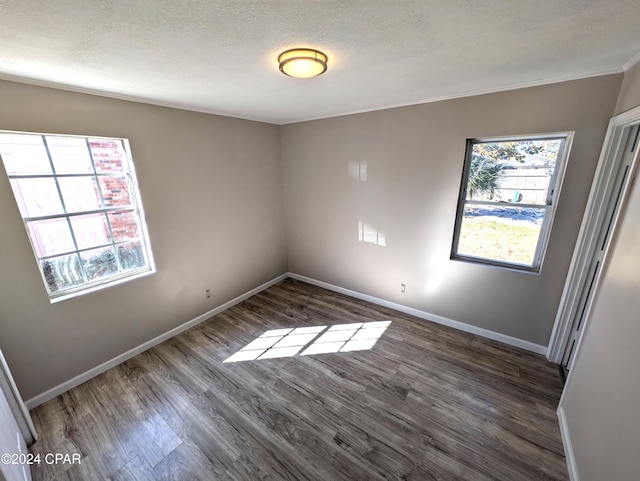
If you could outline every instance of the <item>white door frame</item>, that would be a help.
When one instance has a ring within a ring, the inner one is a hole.
[[[0,351],[0,390],[6,398],[13,415],[23,437],[28,446],[37,440],[37,434],[28,411],[20,395],[14,380],[1,350]]]
[[[547,352],[547,357],[550,361],[560,364],[567,345],[591,260],[596,248],[599,234],[606,215],[608,203],[616,177],[619,160],[623,154],[627,139],[628,127],[640,122],[640,106],[639,106],[614,117],[610,120],[579,233],[564,288]],[[633,178],[631,174],[625,184],[622,199],[626,197]],[[619,208],[612,225],[614,231],[618,218]],[[630,172],[634,172],[634,165],[630,165]],[[583,321],[588,323],[588,318]]]

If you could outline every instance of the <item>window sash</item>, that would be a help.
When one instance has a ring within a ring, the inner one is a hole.
[[[80,248],[76,250],[67,251],[46,256],[41,256],[43,257],[36,256],[38,261],[53,259],[53,258],[71,255],[98,249],[103,249],[108,247],[112,247],[124,244],[138,242],[142,242],[142,239],[139,237],[103,244],[93,246],[85,248]]]
[[[74,297],[78,295],[93,292],[108,285],[116,285],[125,281],[132,280],[156,272],[153,268],[146,266],[141,268],[128,270],[114,275],[92,281],[88,281],[80,285],[68,288],[50,294],[48,284],[40,267],[40,271],[49,296],[52,303]]]
[[[457,229],[456,240],[455,253],[452,257],[458,259],[468,259],[497,266],[510,267],[514,267],[523,270],[537,271],[537,266],[541,265],[541,258],[545,245],[542,240],[550,228],[552,205],[528,204],[518,204],[516,208],[532,208],[544,210],[544,215],[539,233],[534,256],[531,264],[520,263],[513,261],[504,261],[490,258],[458,253],[458,245],[461,229],[462,231],[462,219]],[[470,204],[479,205],[504,206],[504,204],[496,202],[466,201],[465,206]],[[464,217],[464,208],[462,217]]]
[[[24,223],[30,222],[60,218],[67,217],[73,217],[93,214],[102,213],[106,213],[123,211],[132,211],[137,212],[136,206],[132,204],[127,204],[129,205],[114,207],[108,207],[97,209],[80,211],[76,211],[67,213],[44,215],[43,216],[23,217]]]

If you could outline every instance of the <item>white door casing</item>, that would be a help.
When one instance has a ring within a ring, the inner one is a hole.
[[[605,256],[611,235],[615,229],[620,210],[635,176],[638,153],[636,124],[640,124],[640,107],[636,107],[611,119],[604,142],[581,227],[558,310],[546,357],[551,361],[560,364],[567,360],[570,369],[574,354],[569,355],[570,343],[576,346],[588,320],[588,313],[592,299],[591,294],[596,291],[601,265],[596,262]],[[627,175],[622,175],[626,169]]]
[[[0,462],[0,481],[31,481],[31,474],[29,465],[19,464],[14,461],[22,462],[27,454],[27,445],[36,441],[36,432],[28,411],[18,391],[17,387],[1,350],[0,351],[0,454],[2,458]]]
[[[0,393],[0,454],[2,458],[0,465],[0,471],[3,477],[8,481],[31,481],[31,476],[29,466],[25,464],[19,464],[21,460],[20,455],[27,455],[26,442],[19,428],[4,392]]]

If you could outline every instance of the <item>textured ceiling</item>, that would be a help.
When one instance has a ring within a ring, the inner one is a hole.
[[[636,0],[321,0],[265,0],[261,1],[177,0],[0,0],[0,78],[36,83],[280,124],[401,105],[620,71],[640,49],[640,2]],[[311,80],[290,79],[278,71],[276,57],[281,50],[299,46],[313,46],[329,54],[328,73]]]

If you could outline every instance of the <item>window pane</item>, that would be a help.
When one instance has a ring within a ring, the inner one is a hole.
[[[109,243],[110,239],[107,221],[105,214],[100,213],[78,216],[71,216],[70,219],[77,244],[79,249],[83,249],[105,245]]]
[[[144,250],[140,241],[135,241],[129,243],[117,245],[117,249],[119,258],[123,270],[128,270],[141,268],[147,265],[144,254]]]
[[[96,182],[95,177],[90,176],[84,177],[62,177],[58,179],[67,212],[77,212],[98,209],[102,207]]]
[[[48,174],[52,173],[48,156],[41,135],[13,134],[0,134],[0,152],[8,175]]]
[[[108,214],[115,243],[118,242],[139,237],[138,218],[133,210],[128,210],[124,211],[109,212]]]
[[[532,266],[545,213],[545,208],[523,208],[512,206],[465,206],[460,233],[457,254],[504,262]]]
[[[100,173],[105,172],[126,172],[126,153],[121,140],[99,139],[90,139],[89,143],[96,171]]]
[[[131,199],[129,193],[129,184],[126,176],[121,176],[117,177],[99,177],[99,181],[104,201],[106,207],[112,207],[127,206],[131,205]]]
[[[557,139],[551,140],[531,140],[473,143],[472,153],[467,184],[467,200],[476,200],[546,205],[550,183],[555,171],[557,158],[563,140]]]
[[[115,255],[113,247],[110,247],[81,252],[80,255],[86,276],[88,281],[90,281],[106,277],[116,274],[118,271]]]
[[[55,292],[80,285],[84,282],[78,256],[74,254],[62,256],[40,261],[43,274],[50,292]]]
[[[495,200],[503,202],[507,202],[533,204],[545,205],[547,200],[547,196],[549,185],[553,175],[553,169],[549,168],[534,169],[519,168],[511,170],[506,170],[502,173],[496,193]]]
[[[10,182],[21,213],[23,217],[34,217],[64,213],[54,178],[22,178],[20,179],[11,179]]]
[[[38,257],[45,257],[75,250],[73,241],[66,217],[52,219],[28,222],[28,227],[33,245],[36,250]]]
[[[47,145],[57,174],[92,173],[93,169],[85,139],[76,137],[58,137],[46,136]]]

